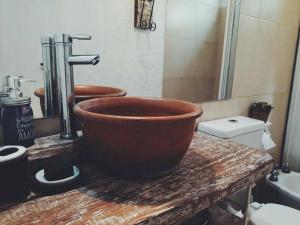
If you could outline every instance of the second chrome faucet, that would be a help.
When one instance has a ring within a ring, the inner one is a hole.
[[[91,40],[91,35],[72,35],[62,33],[64,34],[57,34],[53,37],[42,37],[43,60],[44,70],[45,105],[45,116],[54,116],[55,111],[55,107],[59,107],[60,127],[60,135],[62,139],[75,139],[77,136],[75,125],[75,121],[73,113],[73,109],[75,102],[74,86],[73,65],[80,65],[89,64],[94,65],[98,64],[100,57],[98,54],[94,55],[72,55],[72,48],[73,40]]]

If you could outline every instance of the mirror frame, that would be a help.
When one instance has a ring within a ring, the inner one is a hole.
[[[227,20],[225,30],[226,30],[224,42],[223,56],[221,72],[220,77],[219,87],[218,100],[227,100],[232,97],[232,93],[234,74],[235,67],[236,53],[238,34],[240,14],[241,0],[229,0],[229,5],[227,13]]]

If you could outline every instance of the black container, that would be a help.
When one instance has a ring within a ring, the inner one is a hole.
[[[14,200],[25,197],[30,193],[30,185],[28,169],[28,158],[26,152],[26,148],[19,146],[5,146],[0,148],[0,202],[4,202],[10,200]]]
[[[31,101],[30,97],[22,97],[18,98],[6,98],[2,99],[1,119],[3,127],[4,145],[20,145],[26,147],[32,146],[34,143],[34,128],[33,111],[30,105]]]

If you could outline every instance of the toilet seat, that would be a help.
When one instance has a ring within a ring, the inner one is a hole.
[[[257,202],[252,209],[258,208],[258,209],[251,213],[250,218],[251,222],[255,225],[286,225],[284,224],[291,225],[299,225],[300,223],[300,211],[286,206],[275,204],[270,203],[268,204],[261,204],[260,207],[257,207]]]

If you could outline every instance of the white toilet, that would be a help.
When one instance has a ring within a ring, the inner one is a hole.
[[[228,118],[205,122],[201,122],[198,127],[198,131],[209,135],[225,139],[229,139],[242,144],[255,148],[262,149],[263,145],[262,140],[264,135],[264,131],[266,127],[265,123],[262,121],[253,119],[246,117],[240,116]],[[286,206],[275,204],[266,204],[252,203],[249,208],[250,220],[255,225],[282,225],[286,224],[291,225],[300,225],[300,211]],[[237,198],[242,197],[237,194]]]

